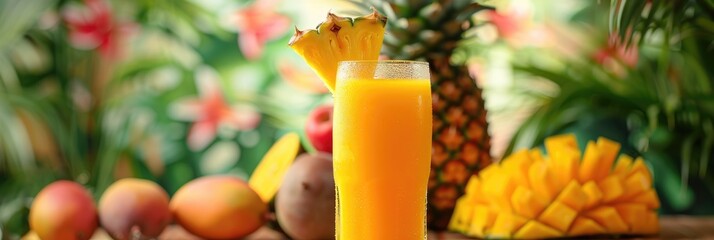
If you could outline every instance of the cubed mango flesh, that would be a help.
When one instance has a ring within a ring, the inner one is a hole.
[[[486,228],[490,228],[493,224],[497,215],[496,211],[493,211],[490,207],[480,204],[476,204],[473,209],[472,220],[467,231],[467,234],[473,236],[485,236],[485,232]]]
[[[594,181],[588,181],[583,185],[582,189],[585,194],[587,197],[587,199],[586,203],[584,207],[585,209],[589,209],[599,204],[603,197],[603,193],[602,192]]]
[[[608,233],[618,234],[616,233],[626,233],[628,229],[627,225],[614,208],[609,206],[602,206],[586,212],[585,216],[589,217],[596,221],[600,225],[604,227]]]
[[[532,219],[537,217],[543,210],[547,206],[548,202],[547,200],[538,197],[531,191],[527,188],[520,186],[514,191],[511,201],[511,204],[513,208],[514,212],[522,216]]]
[[[501,212],[498,216],[493,226],[490,230],[488,234],[490,238],[512,238],[512,235],[526,223],[528,219],[518,215],[507,212]]]
[[[614,200],[623,195],[624,191],[620,177],[616,175],[610,175],[598,183],[598,187],[603,193],[603,199],[602,197],[603,202],[610,202]]]
[[[561,202],[574,210],[578,212],[584,207],[587,202],[588,197],[582,190],[580,184],[575,180],[571,180],[561,192],[555,200]]]
[[[538,218],[538,220],[549,226],[550,226],[562,232],[567,231],[570,225],[573,221],[577,215],[577,212],[564,204],[557,201],[554,201],[548,206]]]
[[[524,226],[515,233],[513,237],[519,239],[540,239],[562,237],[563,233],[553,228],[536,221],[531,220],[527,222]]]
[[[577,217],[573,223],[573,224],[568,232],[568,236],[580,236],[595,235],[602,234],[606,233],[606,230],[596,222],[594,220],[584,217]]]

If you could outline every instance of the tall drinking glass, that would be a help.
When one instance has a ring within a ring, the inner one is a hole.
[[[341,240],[358,239],[394,239],[405,240],[426,238],[425,224],[427,187],[430,168],[432,118],[429,68],[427,62],[405,61],[346,61],[339,63],[334,101],[334,172],[337,194],[336,237]]]

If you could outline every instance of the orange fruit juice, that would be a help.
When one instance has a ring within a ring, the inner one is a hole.
[[[430,82],[427,75],[422,79],[371,79],[367,78],[339,79],[335,91],[334,134],[334,172],[338,204],[336,230],[337,238],[341,240],[356,239],[394,239],[405,240],[426,238],[425,222],[427,186],[430,167],[432,120]]]

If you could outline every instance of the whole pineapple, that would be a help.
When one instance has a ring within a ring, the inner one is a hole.
[[[490,138],[487,130],[486,113],[482,96],[482,92],[470,75],[466,66],[452,64],[450,60],[455,49],[464,36],[464,32],[474,27],[471,16],[476,12],[490,8],[468,0],[410,0],[406,1],[388,0],[370,0],[372,5],[389,19],[381,53],[392,59],[429,61],[431,71],[433,108],[433,125],[432,168],[429,182],[428,205],[428,227],[440,231],[446,228],[452,215],[457,198],[463,194],[465,185],[470,177],[490,163]]]

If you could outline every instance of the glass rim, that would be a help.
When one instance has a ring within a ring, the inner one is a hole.
[[[408,64],[427,65],[427,67],[429,63],[425,61],[411,60],[394,60],[390,59],[388,60],[348,60],[340,61],[339,60],[338,65],[343,63],[348,64],[358,64],[362,63],[377,64]]]

